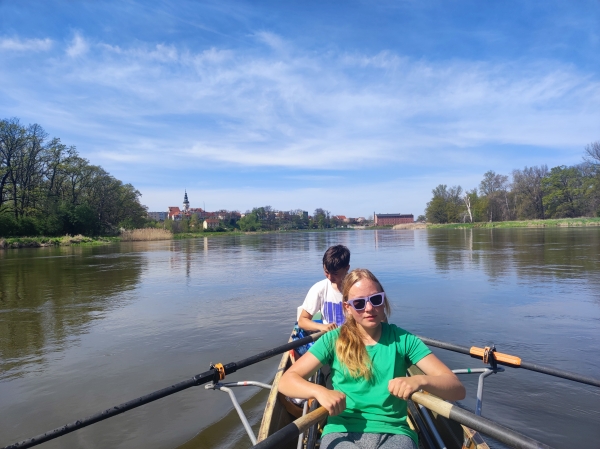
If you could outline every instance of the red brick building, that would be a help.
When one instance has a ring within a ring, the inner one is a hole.
[[[414,218],[413,214],[374,214],[374,224],[377,226],[387,226],[399,224],[414,223]]]

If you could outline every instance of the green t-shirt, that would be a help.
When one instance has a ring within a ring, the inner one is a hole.
[[[335,432],[384,433],[408,435],[418,444],[416,433],[411,430],[407,422],[407,402],[389,394],[388,383],[393,378],[406,376],[408,366],[415,364],[431,352],[421,340],[408,332],[392,324],[382,323],[382,334],[377,344],[365,347],[372,361],[373,377],[369,382],[363,378],[354,379],[340,362],[335,351],[335,344],[339,336],[340,328],[324,334],[309,350],[322,364],[331,366],[333,389],[343,392],[346,396],[346,409],[338,416],[330,416],[324,429],[323,435]]]

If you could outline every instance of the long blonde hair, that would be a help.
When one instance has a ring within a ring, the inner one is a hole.
[[[346,308],[344,306],[344,312],[346,316],[346,320],[340,329],[340,333],[335,348],[337,356],[341,364],[346,367],[350,375],[354,378],[362,377],[368,380],[372,378],[372,362],[368,354],[359,329],[356,322],[350,313],[346,312]],[[349,290],[358,282],[365,279],[370,280],[375,283],[379,292],[385,292],[377,278],[369,270],[360,268],[352,271],[344,278],[342,291],[344,304],[348,302]],[[386,297],[384,309],[387,317],[391,314],[391,309],[389,303]]]

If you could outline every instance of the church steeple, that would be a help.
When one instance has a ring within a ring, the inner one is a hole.
[[[187,194],[187,191],[185,191],[184,199],[183,204],[184,210],[187,211],[189,210],[189,202]]]

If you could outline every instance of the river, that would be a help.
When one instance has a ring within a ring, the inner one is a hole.
[[[494,343],[500,352],[511,353],[531,362],[599,378],[600,369],[600,227],[531,229],[352,231],[229,236],[176,241],[123,243],[103,246],[0,250],[0,448],[206,371],[211,362],[233,362],[286,342],[295,319],[296,309],[313,283],[323,278],[321,258],[329,245],[346,244],[352,252],[351,266],[372,269],[386,289],[394,311],[389,320],[414,333],[467,346],[484,346]],[[233,409],[226,393],[195,387],[44,444],[44,448],[178,448],[249,448],[240,423],[227,414]],[[557,448],[600,447],[600,389],[527,371],[508,368],[486,380],[483,415]],[[271,381],[278,357],[247,368],[227,379]],[[463,355],[437,350],[433,351],[452,368],[481,367],[481,362]],[[460,404],[474,410],[477,376],[461,377],[467,388],[467,398]],[[245,404],[254,423],[260,419],[264,393]],[[255,388],[235,390],[241,401],[256,394]]]

